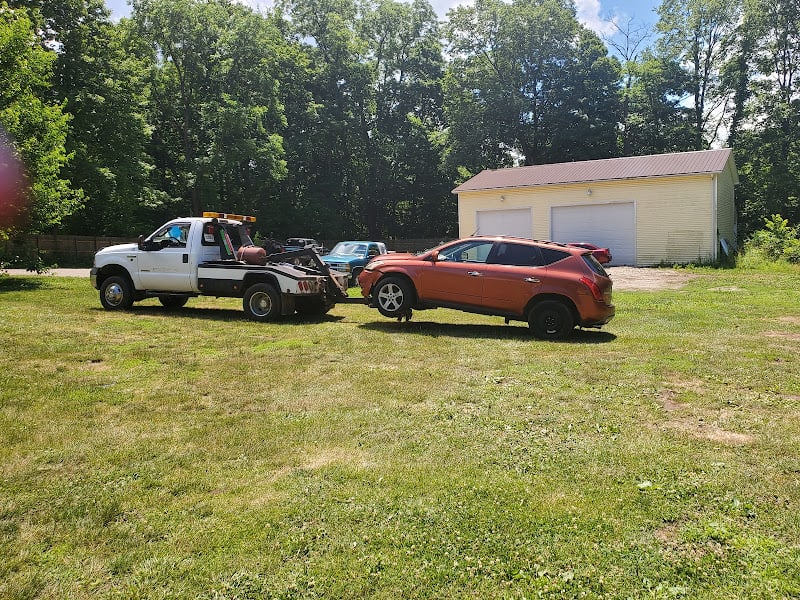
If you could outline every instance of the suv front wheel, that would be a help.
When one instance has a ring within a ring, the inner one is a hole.
[[[403,278],[390,276],[379,281],[372,293],[375,303],[380,313],[389,318],[398,318],[406,315],[411,311],[413,291],[411,284]]]
[[[551,340],[562,340],[568,338],[576,325],[571,311],[564,303],[553,300],[547,300],[539,303],[531,309],[528,318],[529,327],[537,338]]]

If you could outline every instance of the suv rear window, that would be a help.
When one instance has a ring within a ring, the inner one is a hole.
[[[544,265],[549,265],[557,262],[566,258],[570,256],[571,253],[551,248],[542,247],[540,248],[542,255]]]
[[[605,270],[601,263],[597,260],[593,254],[589,253],[582,256],[583,260],[585,261],[592,271],[601,276],[608,277],[608,274]]]

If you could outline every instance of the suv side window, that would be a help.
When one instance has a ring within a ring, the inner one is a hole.
[[[549,265],[555,263],[566,258],[570,256],[570,253],[550,248],[540,248],[543,258],[543,265]]]
[[[463,242],[442,250],[439,254],[439,261],[457,262],[486,263],[495,242],[483,240],[471,240]]]
[[[540,266],[544,265],[541,255],[539,247],[533,245],[502,242],[498,244],[496,251],[490,262],[494,264],[499,264],[513,266]]]

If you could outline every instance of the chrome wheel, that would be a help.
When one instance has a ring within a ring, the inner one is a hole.
[[[414,291],[413,286],[410,281],[396,276],[391,276],[379,281],[375,289],[373,297],[374,303],[377,307],[380,313],[389,318],[397,318],[409,315],[414,302]]]
[[[110,285],[106,286],[104,295],[105,299],[109,306],[116,307],[120,306],[124,298],[124,293],[120,284],[118,283],[113,283]]]
[[[398,310],[403,306],[404,296],[403,290],[397,285],[393,283],[389,283],[383,286],[382,286],[378,294],[378,300],[380,307],[387,311],[393,312]]]

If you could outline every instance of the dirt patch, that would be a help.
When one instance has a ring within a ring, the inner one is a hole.
[[[673,269],[659,268],[613,267],[605,268],[612,279],[615,291],[650,291],[674,289],[680,289],[690,281],[700,276],[699,275]]]
[[[702,389],[703,383],[698,380],[687,380],[685,381],[673,381],[659,392],[657,402],[665,412],[669,414],[669,420],[659,425],[663,429],[669,429],[681,432],[696,438],[729,445],[744,445],[752,443],[756,439],[752,435],[728,431],[715,423],[719,421],[724,422],[728,416],[725,410],[720,412],[704,410],[678,400],[681,391],[697,391]]]
[[[683,407],[684,405],[676,401],[677,394],[674,390],[664,389],[659,394],[658,402],[666,412],[672,412],[676,411]]]
[[[800,342],[800,333],[794,333],[771,331],[767,331],[762,334],[763,336],[771,338],[783,339],[787,340]]]
[[[723,429],[715,425],[688,419],[681,419],[665,423],[664,427],[684,432],[696,438],[729,445],[746,445],[751,443],[755,440],[752,435],[733,432]]]

